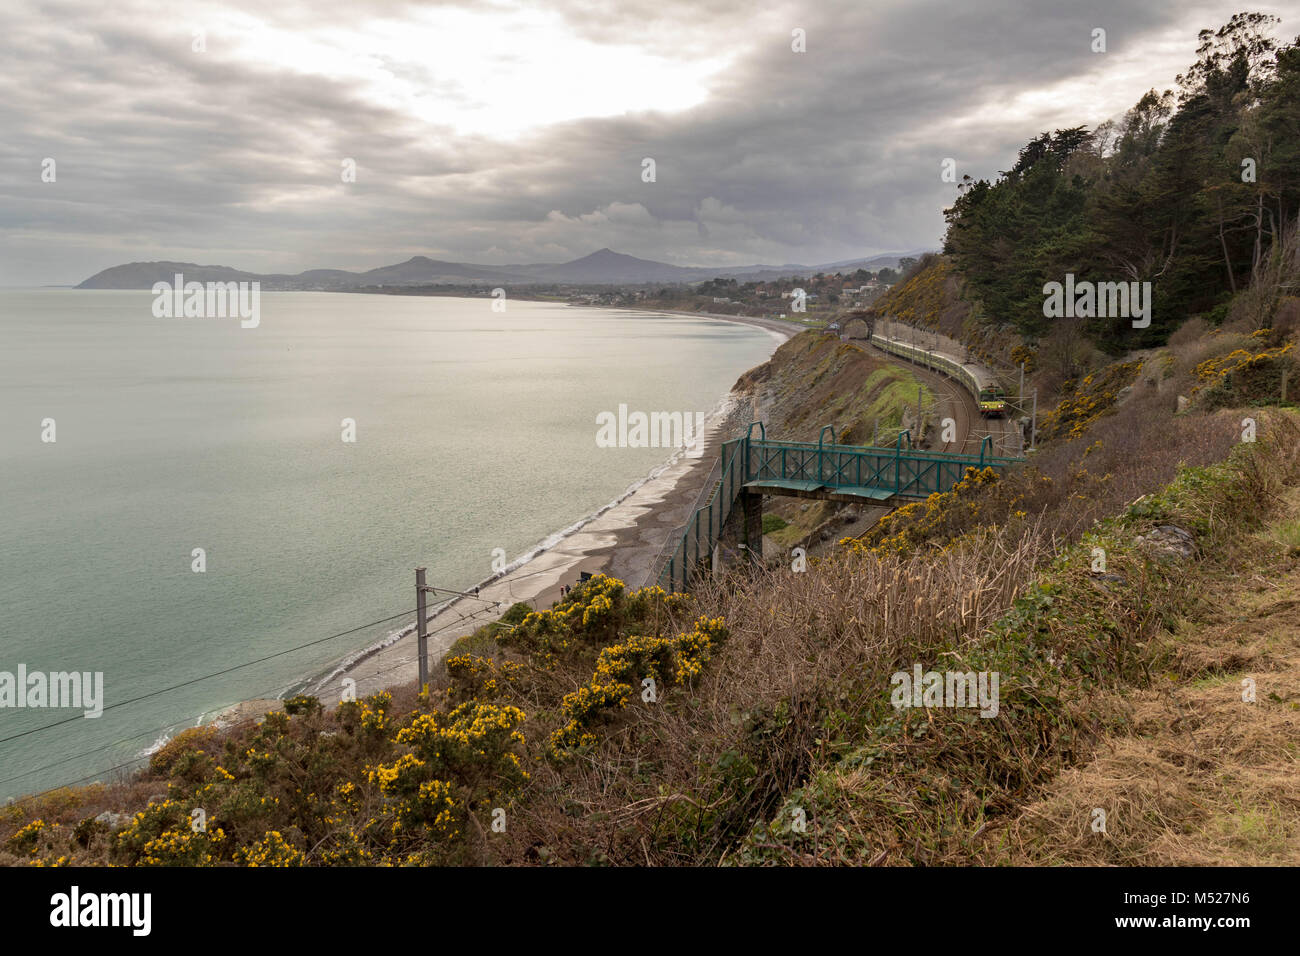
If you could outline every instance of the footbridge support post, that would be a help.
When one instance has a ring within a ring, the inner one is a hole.
[[[763,519],[763,494],[754,492],[745,491],[740,495],[743,518],[743,540],[747,549],[756,560],[761,562],[763,555],[762,533]]]

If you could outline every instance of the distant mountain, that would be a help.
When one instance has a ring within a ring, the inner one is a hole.
[[[132,289],[151,288],[156,281],[172,282],[177,273],[183,274],[186,281],[254,281],[264,278],[256,274],[240,271],[230,267],[217,265],[203,265],[170,261],[135,262],[106,269],[79,284],[75,288],[118,289]]]
[[[544,281],[601,284],[634,284],[658,282],[686,282],[699,281],[717,273],[713,270],[676,266],[655,261],[642,259],[604,248],[582,258],[556,265],[517,267]]]
[[[870,258],[810,266],[794,264],[729,267],[686,267],[638,258],[605,248],[566,263],[521,264],[498,266],[451,262],[416,256],[404,262],[360,272],[319,268],[296,274],[257,274],[224,266],[166,261],[129,263],[103,270],[75,286],[82,289],[149,289],[157,282],[173,282],[176,274],[182,274],[186,282],[258,281],[265,291],[302,290],[339,290],[381,286],[454,285],[536,285],[543,284],[622,285],[694,283],[716,277],[753,281],[865,268],[871,271],[897,266],[900,257],[919,257],[923,252],[884,254]]]
[[[351,274],[351,285],[385,285],[462,284],[491,283],[524,278],[523,274],[515,274],[512,267],[483,266],[434,260],[423,256],[415,256],[403,263],[374,269],[358,274]]]

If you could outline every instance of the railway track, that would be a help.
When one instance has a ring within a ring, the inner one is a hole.
[[[927,369],[909,362],[909,369],[918,380],[929,387],[936,400],[936,410],[941,418],[951,417],[955,424],[955,439],[938,446],[940,452],[977,453],[985,437],[991,437],[996,454],[1019,454],[1018,427],[1011,419],[988,419],[981,416],[976,399],[966,387],[943,373]],[[873,509],[864,509],[861,518],[866,521],[866,528],[850,537],[860,538],[867,534],[880,518],[892,511],[891,506]],[[904,360],[863,340],[847,340],[862,351],[898,362]]]
[[[961,383],[946,374],[909,362],[908,366],[915,377],[928,386],[936,397],[940,418],[952,417],[955,423],[955,439],[942,444],[935,449],[943,452],[976,453],[986,437],[991,438],[995,454],[1017,456],[1021,453],[1018,426],[1011,418],[985,418],[981,415],[974,395]],[[898,362],[899,357],[879,348],[864,340],[848,340],[850,344],[865,352]],[[1009,409],[1008,416],[1015,412]]]

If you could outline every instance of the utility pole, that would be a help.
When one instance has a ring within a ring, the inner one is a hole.
[[[1020,371],[1019,384],[1017,396],[1017,403],[1023,407],[1023,391],[1025,367],[1023,360],[1020,364]]]
[[[420,566],[416,571],[417,605],[418,660],[419,666],[419,692],[423,693],[428,683],[428,669],[426,603],[426,568]]]
[[[922,420],[922,411],[923,389],[922,385],[918,384],[918,404],[917,427],[917,432],[918,436],[923,437]]]

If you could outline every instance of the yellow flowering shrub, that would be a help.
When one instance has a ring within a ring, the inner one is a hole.
[[[360,729],[362,734],[374,737],[383,737],[387,735],[389,726],[388,713],[392,705],[392,696],[387,692],[379,692],[363,700],[360,715]]]
[[[1014,365],[1018,366],[1023,363],[1025,372],[1029,373],[1034,371],[1036,367],[1037,349],[1024,345],[1019,345],[1012,347],[1010,351],[1011,360]]]
[[[553,757],[563,756],[564,751],[594,745],[598,739],[586,729],[599,715],[603,715],[616,708],[625,708],[632,690],[631,685],[622,683],[603,685],[593,682],[564,697],[561,707],[562,712],[567,719],[565,724],[552,733],[550,740],[550,752]]]
[[[1135,381],[1143,366],[1141,361],[1113,364],[1097,373],[1088,375],[1071,390],[1072,383],[1067,382],[1062,391],[1069,392],[1056,408],[1042,415],[1038,431],[1040,440],[1046,441],[1057,438],[1076,438],[1082,436],[1089,426],[1111,410],[1117,402],[1119,393]]]
[[[389,832],[396,838],[414,833],[445,841],[461,834],[467,812],[518,791],[529,778],[517,751],[526,741],[518,729],[526,717],[519,708],[471,700],[444,715],[436,712],[418,714],[396,734],[395,743],[411,749],[392,763],[370,767],[367,780],[378,787],[385,799],[385,810],[376,820],[372,832],[378,833],[386,819]]]
[[[699,618],[691,631],[668,637],[632,635],[618,644],[605,647],[599,654],[591,682],[564,697],[560,707],[566,722],[552,734],[549,743],[549,753],[554,758],[563,758],[569,750],[596,744],[597,739],[589,727],[613,712],[626,708],[634,686],[649,678],[659,687],[685,684],[701,674],[713,646],[726,638],[725,622],[720,618]]]
[[[39,849],[42,833],[47,828],[47,824],[41,819],[36,819],[25,825],[15,832],[6,842],[7,848],[16,853],[35,853]]]
[[[135,815],[129,824],[116,834],[113,850],[114,860],[132,865],[151,866],[198,866],[210,864],[218,858],[227,834],[222,827],[205,823],[205,827],[196,832],[189,802],[169,798],[152,803]]]
[[[303,865],[303,853],[283,838],[279,831],[268,831],[261,840],[249,847],[242,847],[234,853],[234,862],[249,867],[290,867]]]
[[[560,659],[614,643],[622,629],[646,625],[657,630],[685,614],[690,602],[688,595],[667,592],[657,586],[644,588],[629,594],[623,582],[602,574],[596,575],[576,588],[553,608],[527,614],[519,624],[507,631],[497,631],[496,638],[499,644],[528,654],[532,663],[543,669],[553,669]]]
[[[450,692],[451,698],[458,701],[494,699],[509,690],[518,680],[523,669],[521,665],[512,661],[499,662],[472,654],[461,654],[447,659],[445,663],[451,683]]]
[[[986,521],[995,521],[995,515],[984,516],[982,489],[997,482],[999,478],[998,472],[989,466],[981,470],[968,466],[963,477],[950,491],[933,493],[923,500],[900,507],[882,518],[867,532],[858,538],[842,538],[839,543],[847,552],[880,555],[909,553],[922,544],[966,532]]]
[[[1195,367],[1199,383],[1192,391],[1193,395],[1200,393],[1198,401],[1208,409],[1227,407],[1276,403],[1281,400],[1283,380],[1294,382],[1295,363],[1293,343],[1287,342],[1280,346],[1262,349],[1258,354],[1245,349],[1235,349],[1225,355],[1203,361]],[[1288,389],[1290,398],[1297,392],[1293,383]],[[1251,337],[1255,338],[1271,330],[1260,330]]]
[[[333,730],[310,702],[268,715],[259,726],[231,738],[199,786],[173,775],[168,798],[151,803],[112,838],[111,861],[128,865],[206,865],[227,862],[250,866],[284,866],[334,863],[351,865],[401,863],[414,854],[426,862],[451,862],[462,845],[467,815],[519,790],[528,779],[520,756],[525,740],[519,729],[526,717],[520,709],[471,699],[448,713],[411,712],[396,717],[388,692],[344,704]],[[16,837],[25,846],[41,828],[35,825]]]

